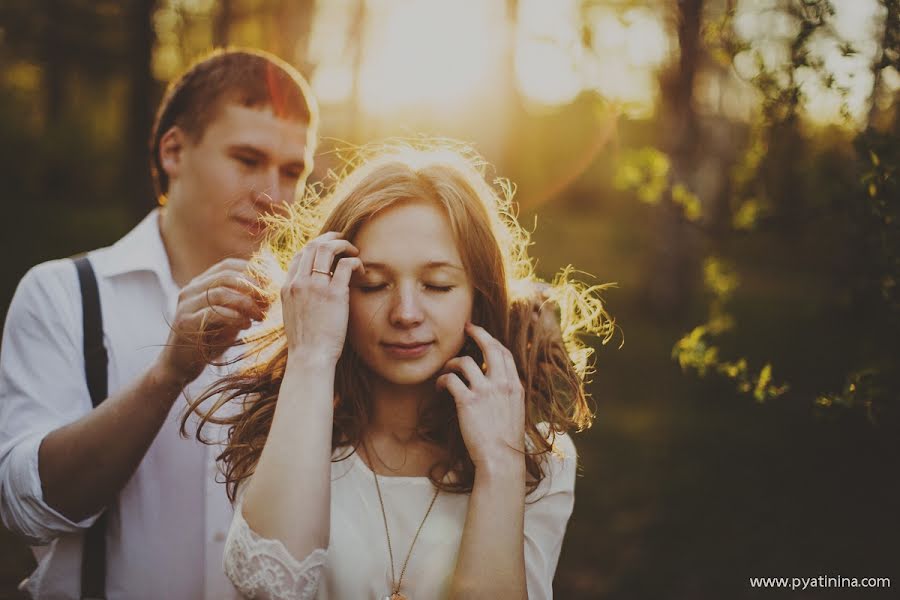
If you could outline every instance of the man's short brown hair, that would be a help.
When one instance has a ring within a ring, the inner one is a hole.
[[[193,63],[181,76],[170,83],[158,110],[150,138],[150,165],[157,197],[167,193],[169,181],[160,161],[159,148],[161,138],[171,127],[178,126],[194,141],[199,141],[224,104],[231,103],[254,108],[270,107],[278,117],[308,124],[314,140],[318,119],[317,109],[308,83],[292,66],[273,55],[258,50],[242,49],[217,49]]]

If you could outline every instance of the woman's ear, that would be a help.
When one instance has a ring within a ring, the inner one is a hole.
[[[164,133],[159,142],[159,161],[162,168],[170,180],[176,178],[179,173],[182,160],[182,155],[185,145],[185,133],[177,126],[173,126]]]

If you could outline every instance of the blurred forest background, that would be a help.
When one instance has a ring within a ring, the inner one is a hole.
[[[323,142],[313,180],[340,163],[338,149],[392,137],[445,136],[472,142],[500,175],[516,183],[521,221],[533,230],[539,274],[547,278],[571,262],[589,283],[618,282],[605,296],[620,329],[610,344],[598,344],[592,391],[597,415],[595,426],[575,437],[582,463],[574,510],[554,583],[558,598],[703,599],[782,597],[776,591],[751,590],[748,577],[892,577],[893,590],[792,591],[791,598],[893,598],[900,583],[900,190],[900,2],[896,0],[252,0],[1,0],[0,5],[0,172],[2,179],[0,306],[3,315],[20,277],[34,264],[114,242],[155,205],[149,181],[145,140],[166,81],[211,47],[232,44],[263,48],[287,59],[309,78],[321,104]],[[14,585],[32,566],[30,553],[5,533],[0,546],[0,596],[12,597]]]

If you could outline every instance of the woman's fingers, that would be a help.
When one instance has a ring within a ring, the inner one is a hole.
[[[445,369],[462,373],[468,383],[470,388],[484,383],[485,377],[480,368],[472,357],[468,356],[456,357],[448,361],[445,365]]]
[[[323,241],[315,246],[315,256],[311,271],[319,272],[330,273],[336,257],[339,254],[346,254],[351,256],[355,256],[359,253],[358,249],[346,240],[338,239],[336,240]]]
[[[339,238],[340,232],[327,232],[310,241],[301,249],[296,271],[291,273],[287,281],[292,282],[299,276],[308,276],[313,268],[316,255],[317,245],[325,241],[334,240]]]
[[[365,272],[364,266],[362,262],[358,257],[353,256],[351,257],[344,257],[339,259],[332,278],[332,285],[336,286],[340,289],[349,289],[349,285],[351,277],[354,271]]]
[[[436,385],[438,389],[446,389],[453,397],[457,401],[463,401],[468,400],[472,397],[473,393],[464,383],[456,373],[447,373],[438,377],[436,381]]]
[[[304,249],[303,248],[293,256],[289,264],[285,280],[285,284],[291,282],[296,276],[299,271],[301,262],[303,258]]]
[[[481,350],[484,357],[487,368],[486,373],[488,377],[501,376],[509,377],[506,366],[503,354],[505,348],[492,336],[483,328],[470,322],[466,324],[465,331],[474,340]]]

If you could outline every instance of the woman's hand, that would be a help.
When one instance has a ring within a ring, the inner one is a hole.
[[[332,365],[336,363],[342,351],[347,331],[349,310],[349,284],[352,273],[356,270],[365,271],[361,261],[358,257],[358,249],[336,232],[328,232],[314,239],[304,246],[291,262],[286,281],[281,291],[283,318],[289,355],[294,354],[308,358],[321,359]],[[335,258],[340,254],[347,255],[339,259],[332,273]]]
[[[446,363],[445,368],[455,372],[442,374],[436,381],[437,387],[446,389],[455,400],[462,437],[476,468],[497,465],[510,465],[512,460],[524,463],[524,431],[525,419],[524,392],[512,353],[481,327],[468,323],[465,332],[476,341],[484,356],[487,371],[483,372],[471,356],[455,357]],[[464,376],[468,384],[458,375]]]

